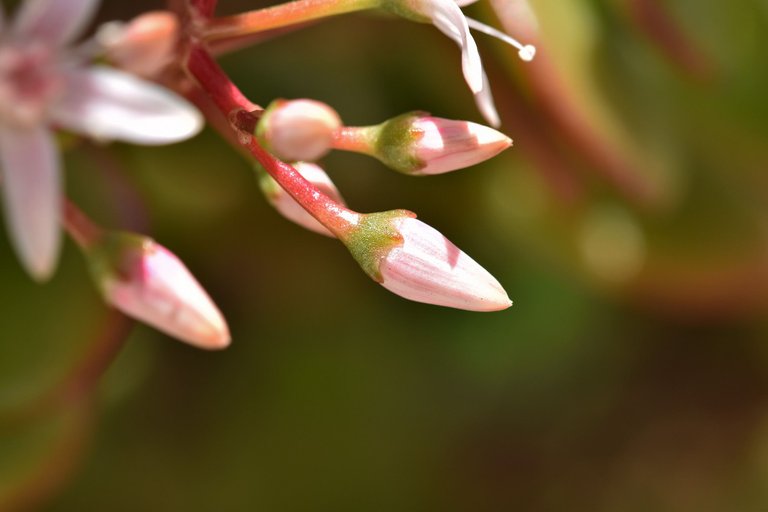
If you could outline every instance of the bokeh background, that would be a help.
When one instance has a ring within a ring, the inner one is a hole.
[[[477,36],[512,148],[489,163],[429,179],[398,175],[364,156],[332,153],[322,161],[351,206],[364,212],[407,207],[448,236],[500,279],[516,305],[501,313],[477,314],[406,302],[368,280],[339,243],[303,230],[280,217],[261,197],[250,166],[211,130],[184,144],[163,148],[74,145],[67,155],[67,185],[73,199],[102,224],[149,233],[185,261],[228,317],[235,342],[220,354],[195,350],[142,325],[133,325],[101,304],[78,250],[68,241],[55,279],[40,287],[23,274],[3,233],[0,242],[0,510],[371,511],[758,512],[768,510],[768,63],[768,4],[763,0],[706,1],[698,0],[529,0],[538,21],[538,36],[528,18],[502,14],[518,0],[496,0],[500,20],[485,0],[467,12],[539,45],[539,59],[527,66],[500,42]],[[316,98],[334,106],[348,125],[372,124],[416,108],[443,117],[481,121],[461,76],[458,48],[434,28],[373,13],[332,19],[221,58],[222,64],[251,99],[264,105],[275,98]],[[127,19],[160,3],[105,1],[100,19]],[[224,0],[220,11],[232,13],[267,4]]]

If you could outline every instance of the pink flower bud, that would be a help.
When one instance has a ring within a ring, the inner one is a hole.
[[[226,323],[220,312],[206,293],[181,261],[169,251],[152,240],[142,236],[124,233],[109,233],[87,252],[93,273],[101,288],[106,301],[126,314],[181,340],[204,349],[224,349],[230,342],[230,334]]]
[[[513,142],[507,136],[491,128],[471,122],[451,120],[433,117],[419,113],[410,113],[395,118],[381,125],[376,144],[376,156],[389,166],[401,172],[414,175],[435,175],[456,170],[471,166],[491,158],[510,146]]]
[[[297,100],[275,100],[263,113],[256,130],[256,135],[265,146],[279,158],[290,161],[313,161],[319,159],[331,149],[334,133],[341,125],[341,120],[335,110],[323,103],[307,99]]]
[[[289,220],[305,228],[330,237],[335,236],[301,206],[270,176],[266,172],[262,172],[259,181],[262,190],[269,201],[279,213]],[[300,174],[322,192],[341,205],[346,205],[340,193],[329,177],[321,167],[315,164],[306,162],[297,162],[292,165]]]
[[[391,292],[414,301],[473,311],[496,311],[505,309],[513,305],[504,289],[492,275],[435,229],[416,219],[413,213],[401,210],[366,215],[355,232],[344,240],[352,254],[369,274]]]
[[[144,77],[152,78],[173,60],[178,39],[179,23],[177,17],[169,11],[153,11],[141,15],[126,24],[118,22],[112,22],[102,25],[97,35],[98,40],[106,50],[108,58],[117,66],[134,74]]]

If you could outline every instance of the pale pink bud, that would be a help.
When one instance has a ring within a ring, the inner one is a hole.
[[[335,110],[323,103],[307,99],[297,100],[275,100],[263,113],[256,130],[257,137],[270,151],[283,160],[294,161],[313,161],[319,159],[330,150],[335,131],[341,127],[341,120]]]
[[[331,232],[311,215],[282,188],[274,179],[264,171],[259,180],[262,190],[269,201],[279,213],[289,220],[305,228],[330,237],[335,237]],[[321,167],[315,164],[306,162],[297,162],[292,165],[300,174],[323,193],[341,205],[346,205],[340,193],[330,178]]]
[[[444,173],[468,167],[489,159],[511,146],[512,142],[510,138],[494,129],[473,122],[443,119],[419,113],[409,113],[392,119],[380,126],[375,144],[377,157],[390,167],[403,173],[415,175],[431,175]]]
[[[153,11],[138,16],[126,24],[118,22],[112,22],[102,25],[97,35],[97,39],[106,50],[108,58],[117,66],[136,75],[151,78],[155,76],[175,58],[178,39],[179,25],[178,18],[172,13],[168,11]]]
[[[414,121],[413,129],[422,134],[414,146],[416,159],[425,163],[425,167],[419,169],[418,174],[429,175],[438,174],[468,167],[484,161],[491,158],[512,145],[512,139],[494,129],[475,123],[464,121],[457,121],[431,117],[423,117]]]
[[[230,342],[230,334],[224,318],[207,294],[185,266],[176,256],[149,238],[125,233],[109,233],[102,241],[87,252],[93,273],[101,288],[106,301],[124,313],[179,339],[203,349],[224,349]]]
[[[420,221],[410,212],[399,210],[365,215],[355,229],[346,235],[344,241],[353,256],[367,273],[391,292],[414,301],[473,311],[496,311],[506,309],[512,305],[504,289],[492,275],[435,229]]]

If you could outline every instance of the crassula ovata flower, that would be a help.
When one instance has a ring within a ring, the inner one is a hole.
[[[268,174],[257,166],[259,184],[266,198],[279,213],[289,220],[305,228],[326,236],[333,237],[335,236],[300,205]],[[326,172],[316,164],[308,162],[297,162],[292,165],[300,174],[320,191],[339,204],[344,205],[345,203],[340,193]]]
[[[53,273],[59,250],[62,185],[60,160],[52,128],[61,128],[102,140],[114,139],[143,144],[166,144],[185,139],[197,133],[202,125],[202,118],[192,106],[170,91],[122,72],[101,66],[89,66],[85,56],[67,47],[89,22],[98,5],[98,0],[26,0],[21,6],[12,24],[0,28],[0,177],[6,221],[11,238],[23,265],[35,279],[44,280]],[[0,12],[0,25],[4,19]]]
[[[94,243],[84,249],[93,276],[107,302],[119,310],[178,339],[204,349],[222,349],[230,344],[230,334],[223,316],[207,294],[182,262],[173,254],[149,238],[137,234],[109,232],[104,234]]]
[[[355,227],[343,237],[343,241],[363,269],[376,281],[395,294],[414,301],[472,311],[496,311],[509,308],[512,304],[503,288],[492,275],[435,229],[415,218],[415,214],[404,209],[363,215]]]
[[[279,158],[288,161],[313,161],[319,159],[330,150],[334,133],[341,125],[341,120],[335,110],[326,104],[318,101],[306,99],[296,100],[274,100],[263,113],[256,128],[256,135],[261,143]]]
[[[489,159],[511,146],[512,142],[510,138],[494,129],[471,122],[437,118],[421,112],[412,112],[396,117],[376,126],[366,127],[345,127],[338,131],[335,142],[336,148],[365,153],[375,157],[394,170],[411,175],[435,175],[465,168]]]
[[[475,97],[475,101],[481,113],[491,126],[498,127],[500,123],[486,74],[483,68],[477,46],[470,32],[470,27],[496,37],[518,48],[521,59],[528,61],[532,60],[535,54],[535,48],[530,45],[523,45],[507,35],[482,23],[465,17],[459,6],[468,5],[475,0],[466,0],[457,2],[453,0],[383,0],[383,7],[395,13],[412,20],[432,23],[460,47],[463,73],[465,79]]]

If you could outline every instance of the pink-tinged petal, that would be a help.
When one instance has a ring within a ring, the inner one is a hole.
[[[61,185],[59,157],[53,136],[44,126],[25,129],[0,128],[0,172],[6,223],[11,239],[23,265],[31,276],[40,281],[48,279],[54,271],[60,248]]]
[[[265,173],[260,179],[260,185],[267,198],[276,210],[287,219],[305,228],[326,236],[335,237],[330,231],[311,215],[297,202],[270,176]],[[328,196],[341,205],[346,205],[339,191],[325,171],[316,164],[305,162],[298,162],[293,164],[294,168],[306,179],[324,194]]]
[[[231,338],[226,322],[217,307],[183,263],[173,254],[150,239],[127,234],[112,234],[113,239],[107,238],[108,250],[98,255],[117,260],[98,261],[93,267],[102,271],[106,268],[107,272],[96,276],[99,280],[106,300],[117,309],[174,337],[203,349],[222,349],[229,345]]]
[[[271,103],[259,121],[257,135],[270,151],[283,160],[292,161],[314,161],[322,157],[330,150],[334,136],[334,132],[343,125],[337,112],[327,104],[309,99],[298,99],[296,100],[277,100]]]
[[[423,222],[411,217],[401,217],[392,221],[395,229],[402,238],[402,244],[392,248],[380,262],[379,269],[384,287],[396,294],[414,301],[473,311],[496,311],[509,308],[512,304],[503,288],[493,276],[436,230]]]
[[[456,170],[471,166],[491,158],[510,146],[513,142],[507,136],[489,127],[465,121],[457,121],[431,117],[422,117],[416,119],[413,123],[414,130],[421,135],[415,143],[414,152],[416,159],[424,164],[415,174],[428,175],[439,174]]]
[[[99,4],[99,0],[25,0],[22,4],[13,24],[13,30],[16,37],[32,38],[60,46],[67,44],[81,34],[93,17]]]
[[[70,72],[67,77],[66,91],[51,111],[51,116],[55,122],[68,129],[98,139],[113,139],[140,144],[153,145],[174,143],[191,137],[198,133],[203,125],[202,116],[191,104],[171,91],[123,72],[103,67],[94,67]]]

